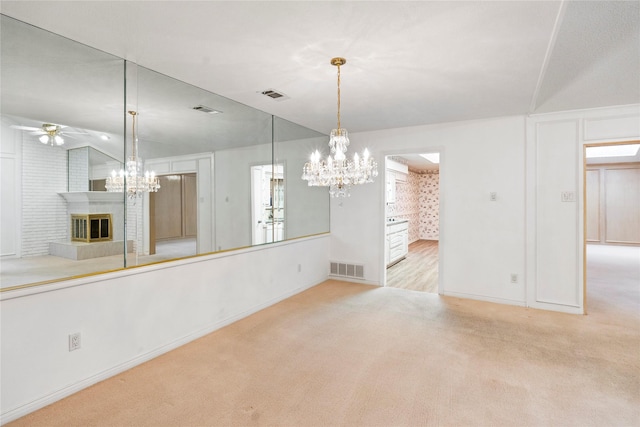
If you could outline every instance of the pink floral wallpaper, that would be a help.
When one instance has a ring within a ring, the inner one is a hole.
[[[417,173],[410,170],[406,183],[396,182],[396,202],[386,206],[387,218],[404,219],[409,220],[409,243],[420,239],[433,240],[438,240],[439,232],[439,173]]]
[[[426,173],[420,175],[420,191],[419,202],[420,220],[419,231],[420,239],[431,240],[439,240],[439,173]]]

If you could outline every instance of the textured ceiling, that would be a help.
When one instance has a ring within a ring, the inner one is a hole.
[[[221,1],[87,1],[1,1],[2,13],[89,45],[205,89],[327,134],[336,124],[336,69],[329,64],[330,57],[345,56],[348,62],[342,69],[342,123],[351,132],[508,115],[640,103],[639,2],[485,1],[383,2],[351,1],[259,1],[255,2]],[[290,99],[275,101],[259,93],[269,87],[285,93]]]

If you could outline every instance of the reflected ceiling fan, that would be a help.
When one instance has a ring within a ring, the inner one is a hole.
[[[24,126],[13,125],[10,127],[21,130],[30,131],[30,135],[40,135],[39,141],[44,144],[48,144],[52,146],[59,146],[64,144],[64,140],[63,135],[73,138],[72,134],[89,135],[85,132],[70,132],[63,129],[68,127],[67,126],[48,123],[43,123],[40,128]]]

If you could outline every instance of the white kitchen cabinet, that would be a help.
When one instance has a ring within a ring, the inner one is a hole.
[[[404,220],[402,221],[391,221],[387,223],[386,230],[387,230],[386,237],[386,251],[385,258],[387,267],[395,264],[406,257],[408,253],[408,222]]]
[[[408,166],[387,158],[386,163],[386,193],[387,197],[386,200],[387,204],[392,204],[396,202],[396,183],[403,183],[407,182],[408,172]]]
[[[386,203],[391,204],[395,203],[396,193],[395,173],[391,171],[387,170],[386,175]]]

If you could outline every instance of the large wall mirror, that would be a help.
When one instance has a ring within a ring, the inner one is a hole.
[[[299,177],[309,153],[326,145],[327,136],[57,35],[2,15],[1,30],[2,79],[0,155],[1,159],[2,188],[0,285],[4,289],[35,285],[67,278],[329,232],[329,201],[327,189],[309,187]],[[143,169],[156,175],[161,189],[127,198],[126,192],[109,191],[108,179],[112,173],[119,174],[131,156],[144,160]]]

